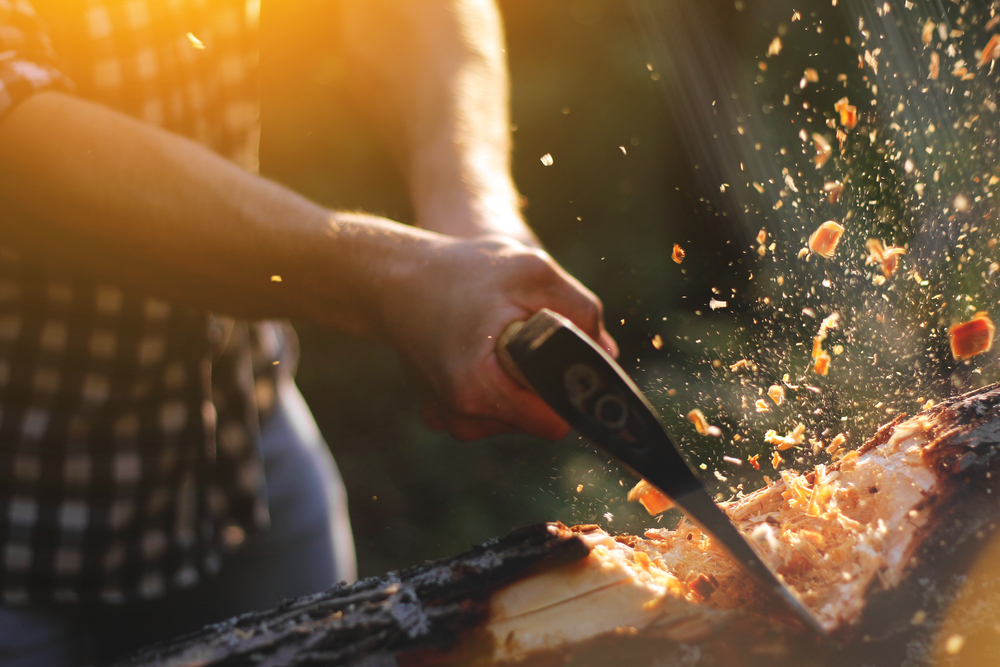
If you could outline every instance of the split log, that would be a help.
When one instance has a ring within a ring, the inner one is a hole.
[[[675,530],[652,529],[643,536],[610,536],[595,526],[568,527],[556,523],[524,529],[459,556],[288,602],[274,611],[246,615],[138,653],[120,666],[401,665],[604,665],[627,662],[630,667],[695,665],[746,666],[979,664],[975,656],[1000,656],[1000,540],[993,540],[1000,517],[1000,384],[942,402],[906,421],[901,417],[882,427],[865,445],[835,463],[804,474],[786,472],[774,483],[726,506],[727,512],[830,632],[828,639],[810,635],[757,592],[705,535],[683,520]]]

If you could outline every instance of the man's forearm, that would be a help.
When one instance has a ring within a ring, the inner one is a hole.
[[[483,233],[502,233],[527,242],[535,242],[519,213],[519,196],[510,175],[510,132],[508,80],[500,14],[492,0],[346,0],[343,33],[349,56],[349,74],[356,99],[385,132],[408,179],[419,225],[445,233],[467,236]]]
[[[393,259],[406,243],[419,242],[422,233],[386,220],[334,214],[281,186],[246,172],[198,144],[100,106],[61,93],[42,93],[25,101],[0,122],[0,221],[6,239],[21,251],[41,261],[68,264],[88,273],[138,286],[177,302],[238,315],[306,317],[356,331],[370,330],[379,266]]]
[[[547,307],[565,314],[612,352],[615,345],[603,329],[600,302],[542,252],[507,239],[459,239],[368,216],[332,213],[278,185],[248,173],[197,144],[98,105],[49,91],[27,99],[0,119],[0,226],[3,242],[34,262],[71,266],[87,277],[116,281],[183,305],[206,308],[233,315],[303,317],[351,331],[377,334],[396,348],[421,384],[429,423],[467,439],[517,428],[548,437],[562,437],[568,427],[542,401],[505,375],[494,353],[495,340],[509,323]]]

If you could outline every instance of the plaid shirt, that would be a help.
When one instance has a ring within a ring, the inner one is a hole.
[[[160,301],[123,285],[107,285],[18,257],[16,250],[0,247],[0,599],[5,604],[89,601],[117,602],[161,596],[168,588],[188,586],[218,569],[225,549],[268,522],[259,447],[259,415],[273,399],[274,369],[289,369],[294,339],[288,328],[276,324],[236,322]],[[258,3],[248,0],[0,0],[0,117],[31,94],[44,89],[66,90],[197,140],[250,169],[256,169],[258,121],[256,18]],[[284,353],[285,365],[271,365]]]

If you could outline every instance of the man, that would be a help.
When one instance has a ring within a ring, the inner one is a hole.
[[[491,0],[344,0],[340,29],[349,53],[355,94],[396,151],[422,230],[367,215],[331,212],[253,173],[256,165],[255,39],[259,2],[236,0],[0,0],[0,598],[0,651],[19,664],[74,664],[83,646],[104,658],[145,643],[353,577],[353,554],[338,475],[286,370],[294,364],[294,338],[283,324],[229,318],[305,318],[355,333],[380,337],[394,346],[422,385],[425,422],[465,440],[517,429],[551,439],[563,436],[568,427],[540,401],[504,374],[492,350],[504,326],[547,306],[570,317],[611,351],[615,345],[603,329],[600,302],[541,251],[518,211],[518,196],[510,176],[506,78],[499,18]]]

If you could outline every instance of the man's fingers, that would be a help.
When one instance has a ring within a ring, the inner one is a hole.
[[[553,441],[564,438],[570,431],[570,426],[540,398],[536,395],[530,395],[520,406],[518,413],[518,426],[519,430]]]
[[[503,371],[496,356],[491,354],[483,370],[483,378],[489,381],[480,388],[490,387],[480,400],[459,405],[450,406],[440,403],[425,402],[420,409],[423,423],[432,430],[446,430],[458,440],[472,440],[502,433],[523,432],[550,440],[559,440],[569,432],[569,426],[539,397],[531,391],[524,388]],[[471,393],[476,388],[468,388]]]
[[[606,330],[602,326],[599,339],[597,341],[608,353],[613,358],[617,359],[619,355],[619,349],[616,342]]]
[[[457,414],[451,414],[446,419],[446,430],[456,439],[462,441],[470,441],[499,434],[515,432],[516,428],[508,424],[489,419],[464,417]]]
[[[603,316],[603,306],[598,298],[588,291],[582,295],[578,293],[564,296],[561,300],[557,299],[548,300],[534,310],[536,311],[546,307],[569,319],[614,358],[618,358],[619,350],[617,344],[607,331],[604,325]]]
[[[599,298],[554,262],[547,254],[539,252],[534,255],[535,267],[538,278],[531,286],[531,290],[526,294],[526,302],[522,304],[533,314],[542,308],[548,308],[568,318],[610,354],[617,358],[618,350],[617,346],[605,329],[603,319],[603,305]]]
[[[495,404],[494,416],[488,417],[461,414],[453,411],[448,411],[444,418],[445,427],[452,435],[461,440],[469,440],[499,433],[522,432],[549,440],[558,440],[566,436],[570,430],[568,425],[537,395],[518,386],[515,395],[503,398]]]
[[[422,420],[427,428],[433,431],[447,431],[458,440],[468,441],[501,433],[506,433],[515,430],[512,426],[495,420],[483,418],[466,418],[443,406],[425,402],[421,407],[421,414]]]
[[[488,377],[495,378],[495,385],[498,392],[496,403],[497,417],[514,426],[519,430],[551,440],[562,439],[569,431],[569,425],[556,413],[534,392],[524,387],[508,375],[502,367],[497,356],[493,354],[486,360],[486,370]]]
[[[570,428],[542,399],[516,382],[502,369],[493,349],[489,347],[512,320],[525,319],[542,308],[548,308],[568,318],[612,356],[618,356],[618,347],[603,325],[603,304],[596,296],[559,266],[544,251],[527,249],[510,241],[492,240],[470,245],[457,244],[451,247],[466,262],[471,251],[478,266],[481,254],[490,257],[496,274],[492,281],[466,283],[459,279],[461,295],[475,294],[479,309],[446,309],[450,325],[445,330],[455,333],[436,357],[441,375],[428,378],[428,385],[436,388],[434,403],[423,410],[424,422],[431,428],[447,430],[457,438],[465,440],[515,430],[554,440],[565,436]],[[499,298],[490,298],[491,290],[498,292]]]
[[[445,430],[458,440],[469,441],[503,433],[514,432],[518,430],[516,426],[490,418],[465,416],[439,405],[424,404],[421,411],[423,420],[428,429],[439,431]]]
[[[445,429],[445,423],[441,408],[426,401],[421,406],[421,417],[423,422],[428,429],[434,431],[440,431]]]

